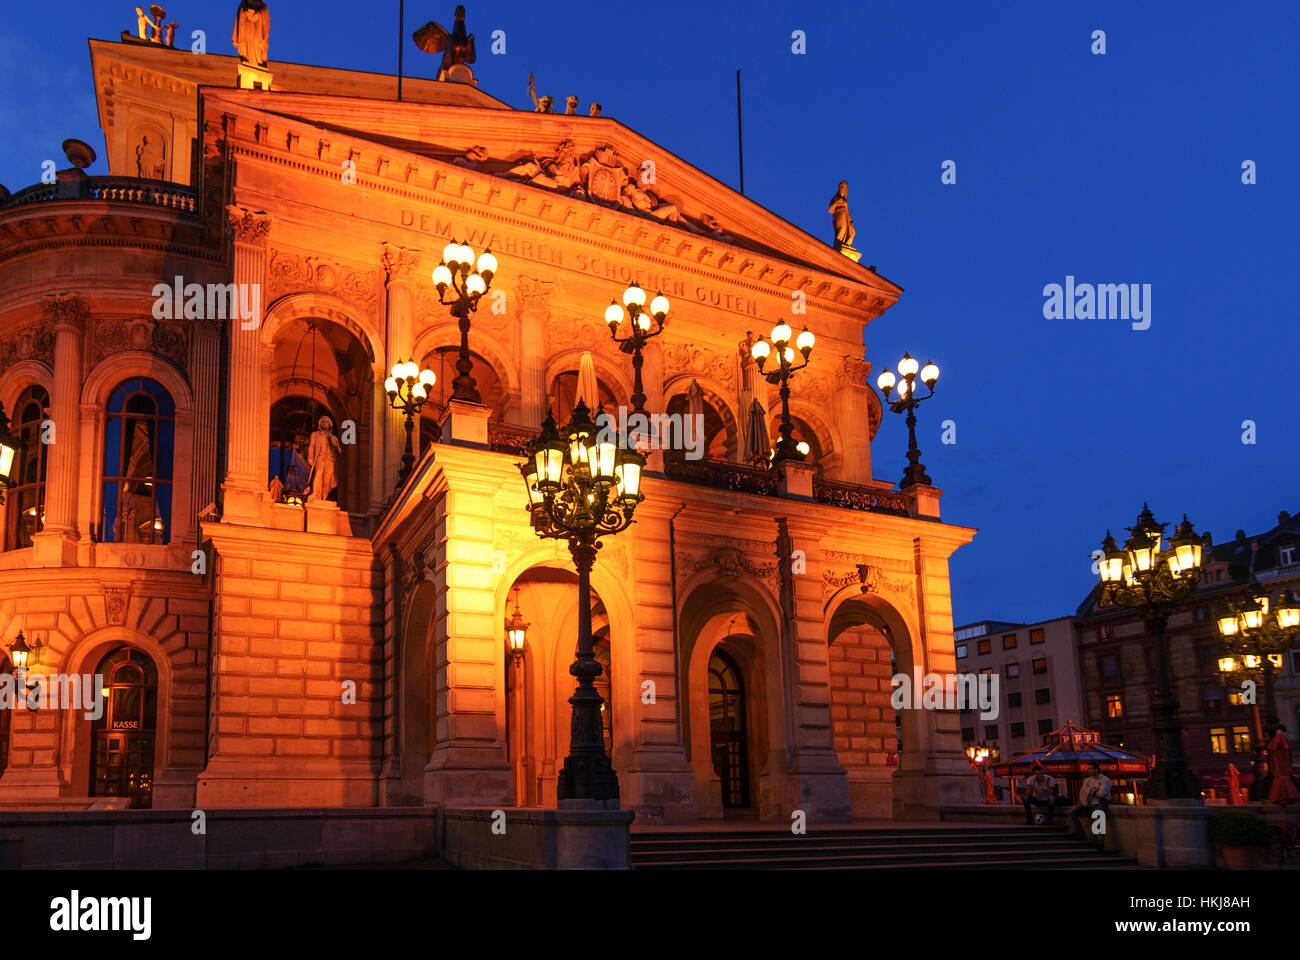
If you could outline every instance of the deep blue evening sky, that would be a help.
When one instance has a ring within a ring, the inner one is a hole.
[[[1281,508],[1297,513],[1297,287],[1300,139],[1297,110],[1300,3],[1210,2],[786,3],[470,3],[467,23],[478,39],[480,88],[527,108],[526,74],[536,73],[539,92],[603,102],[605,112],[726,182],[737,184],[734,70],[743,69],[747,195],[819,238],[832,238],[826,206],[838,180],[846,178],[863,261],[906,289],[899,303],[866,332],[867,356],[878,370],[907,351],[941,364],[939,394],[920,408],[922,458],[944,495],[944,518],[981,529],[952,563],[955,620],[1036,620],[1071,613],[1092,583],[1089,556],[1107,527],[1130,525],[1146,498],[1162,521],[1186,513],[1217,540],[1272,527]],[[0,40],[0,181],[14,191],[39,180],[42,159],[63,161],[59,142],[74,135],[102,150],[85,38],[114,38],[135,23],[134,4],[62,0],[56,6],[8,3]],[[271,59],[391,72],[395,67],[398,1],[271,0]],[[1081,282],[1151,284],[1151,327],[1137,332],[1124,320],[1044,320],[1042,288],[1069,275]],[[179,25],[177,47],[203,27],[210,52],[229,53],[235,0],[166,3]],[[907,445],[902,418],[888,414],[873,447],[875,476],[897,480]],[[454,3],[409,2],[406,35],[430,18],[450,26]],[[407,41],[407,72],[430,77],[437,64]],[[940,420],[956,421],[956,445],[939,445]],[[489,34],[506,30],[507,55],[489,54]],[[807,32],[807,55],[790,53],[795,29]],[[939,182],[944,160],[957,163],[956,185]],[[1240,442],[1246,418],[1258,424],[1256,445]],[[1095,29],[1106,31],[1106,55],[1090,53]],[[1242,185],[1245,160],[1256,162],[1258,184]]]

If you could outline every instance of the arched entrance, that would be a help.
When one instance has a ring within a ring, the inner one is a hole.
[[[151,807],[156,741],[157,690],[158,683],[157,670],[151,658],[137,649],[124,645],[111,651],[100,661],[96,673],[104,678],[104,711],[92,724],[93,753],[91,771],[90,796],[127,797],[131,807]]]
[[[505,657],[505,727],[508,757],[513,771],[517,806],[549,806],[557,804],[558,775],[568,754],[571,728],[571,698],[575,682],[568,670],[574,659],[578,633],[578,595],[576,574],[558,567],[536,566],[525,570],[508,589],[502,612],[503,622],[518,608],[528,626],[523,652],[519,658]],[[593,588],[591,602],[594,655],[602,670],[594,683],[602,698],[602,723],[605,749],[617,772],[626,768],[627,745],[620,743],[619,704],[622,698],[613,672],[619,667],[612,653],[611,618],[600,595]]]
[[[709,661],[709,712],[713,767],[721,782],[723,809],[728,810],[748,809],[751,805],[749,788],[747,719],[743,679],[737,664],[721,649],[715,649]]]

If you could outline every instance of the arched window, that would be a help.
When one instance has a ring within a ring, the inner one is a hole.
[[[437,378],[425,404],[421,409],[418,425],[420,446],[421,450],[439,438],[438,423],[445,412],[447,403],[453,394],[459,350],[457,346],[439,347],[425,356],[420,367],[432,370]],[[504,421],[509,403],[507,387],[490,362],[471,350],[471,374],[482,403],[489,408],[491,421],[497,423]]]
[[[39,385],[33,385],[23,392],[16,404],[13,433],[19,441],[15,469],[13,475],[17,485],[6,498],[8,506],[5,550],[11,550],[31,546],[33,534],[43,529],[45,506],[45,486],[48,445],[42,442],[42,425],[48,418],[49,397],[47,391]]]
[[[732,659],[719,649],[715,649],[709,660],[709,697],[710,727],[713,767],[722,782],[722,800],[724,809],[743,809],[749,806],[747,723],[744,689],[740,670]]]
[[[174,402],[162,385],[148,378],[133,378],[120,385],[109,398],[105,440],[102,540],[108,542],[166,544],[170,539],[175,413]]]

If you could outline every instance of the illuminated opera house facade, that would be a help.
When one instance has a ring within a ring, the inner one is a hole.
[[[645,408],[703,416],[702,456],[651,452],[633,525],[604,543],[590,577],[605,745],[619,780],[619,804],[641,823],[692,823],[737,813],[767,820],[934,816],[938,803],[974,799],[956,712],[891,709],[890,675],[954,671],[948,558],[975,533],[939,520],[939,490],[873,479],[871,442],[882,416],[862,333],[899,298],[901,288],[609,117],[514,110],[469,79],[406,80],[398,103],[394,77],[270,61],[251,85],[237,58],[127,39],[89,44],[108,174],[91,176],[78,141],[54,181],[0,194],[0,397],[19,451],[0,520],[0,672],[10,673],[19,632],[30,651],[28,675],[102,674],[108,699],[99,719],[70,709],[0,710],[0,808],[82,809],[106,797],[153,808],[460,806],[553,808],[568,746],[579,589],[568,549],[533,534],[519,464],[550,410],[564,424],[590,368],[605,411],[631,406],[634,368],[604,322],[604,309],[633,282],[672,303],[662,334],[644,345]],[[430,278],[452,240],[497,257],[491,290],[471,316],[467,344],[480,403],[451,400],[462,331]],[[773,466],[749,455],[776,438],[782,403],[751,357],[753,342],[783,320],[817,335],[807,366],[790,379],[789,415],[808,458]],[[437,374],[413,432],[413,468],[402,469],[407,425],[384,391],[392,365],[409,359]],[[519,658],[507,647],[506,624],[517,610],[528,626]],[[334,481],[304,497],[304,477],[327,459]],[[236,292],[221,311],[193,288]]]

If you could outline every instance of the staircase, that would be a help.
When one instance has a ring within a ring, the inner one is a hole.
[[[961,824],[956,826],[816,829],[800,836],[784,830],[745,827],[727,830],[633,831],[631,839],[631,859],[635,870],[708,869],[886,869],[913,868],[978,869],[1108,869],[1137,867],[1136,859],[1098,852],[1094,846],[1068,836],[1061,827],[992,824]]]

